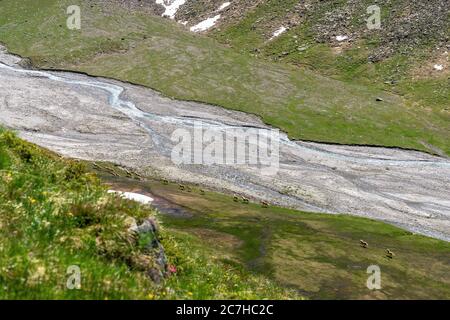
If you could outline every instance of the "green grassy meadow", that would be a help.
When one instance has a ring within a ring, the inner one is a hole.
[[[226,264],[242,267],[255,274],[263,275],[281,285],[295,290],[306,298],[315,299],[447,299],[450,295],[450,245],[446,242],[414,234],[381,222],[347,215],[335,215],[308,213],[277,207],[263,208],[259,204],[235,202],[232,196],[207,191],[203,196],[198,187],[193,186],[191,191],[180,191],[176,183],[165,184],[157,180],[142,181],[121,177],[120,172],[113,175],[102,169],[100,175],[103,180],[116,187],[137,192],[147,192],[168,202],[171,210],[160,218],[168,228],[190,236],[211,250],[212,254]],[[373,291],[366,288],[367,268],[371,265],[377,265],[381,268],[382,289]],[[361,248],[359,240],[363,240],[370,244],[368,248]],[[386,254],[386,249],[393,251],[395,255],[391,260]]]

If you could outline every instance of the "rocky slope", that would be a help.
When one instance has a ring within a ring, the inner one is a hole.
[[[238,0],[185,0],[176,12],[174,19],[188,26],[192,26],[213,16],[220,15],[220,19],[206,31],[219,30],[240,23],[249,16],[257,16],[256,23],[252,24],[251,28],[261,33],[269,40],[278,29],[283,25],[287,30],[304,25],[310,26],[314,40],[319,43],[335,44],[341,41],[336,38],[340,36],[347,42],[354,43],[361,39],[368,39],[378,42],[371,55],[371,61],[378,61],[389,57],[396,53],[412,51],[422,46],[431,46],[438,50],[442,48],[450,49],[449,34],[449,23],[450,3],[446,0],[415,1],[411,0],[393,1],[362,1],[358,0],[344,1],[329,0],[325,1],[312,0],[304,1],[285,1],[263,0],[252,1]],[[371,5],[377,5],[382,9],[381,30],[369,30],[366,25],[366,20],[369,16],[366,9]],[[152,6],[152,0],[146,1],[136,1],[143,6]],[[164,9],[162,5],[156,5],[160,7],[155,12],[159,14],[164,14]],[[130,6],[137,6],[135,1],[121,1]],[[165,0],[169,5],[177,0]]]

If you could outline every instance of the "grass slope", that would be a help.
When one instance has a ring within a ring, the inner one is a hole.
[[[202,101],[260,115],[265,122],[280,128],[294,138],[341,143],[397,146],[431,151],[430,145],[441,149],[450,154],[448,115],[444,113],[437,115],[425,108],[416,108],[399,97],[371,87],[334,80],[316,74],[310,71],[283,64],[267,62],[218,44],[215,40],[186,32],[179,24],[135,11],[127,11],[112,4],[107,7],[84,1],[48,0],[39,1],[27,0],[22,1],[2,0],[0,4],[0,41],[6,44],[11,51],[31,59],[36,66],[47,68],[61,68],[87,72],[94,75],[100,75],[142,84],[159,90],[169,96],[181,99]],[[70,31],[65,27],[67,6],[79,3],[82,9],[82,30]],[[376,97],[382,97],[385,101],[376,103]]]
[[[371,0],[351,1],[316,1],[306,5],[294,0],[265,0],[253,10],[249,11],[242,17],[215,30],[211,34],[214,38],[246,55],[256,55],[265,59],[305,67],[323,75],[349,83],[358,84],[391,92],[403,96],[410,112],[421,116],[423,125],[448,137],[450,125],[450,88],[448,68],[448,55],[450,27],[450,8],[440,0],[435,0],[423,3],[407,0],[380,2],[382,29],[369,31],[366,26],[366,9],[375,3]],[[273,31],[282,25],[291,27],[287,32],[278,38],[268,41]],[[449,148],[432,137],[427,140],[421,140],[422,145],[428,143],[443,148],[448,155]],[[339,43],[334,39],[336,35],[348,35],[353,41]],[[439,72],[433,69],[434,64],[447,65],[447,71]],[[403,134],[408,135],[409,127]]]
[[[145,273],[154,264],[154,255],[143,246],[145,239],[131,240],[127,231],[130,218],[135,218],[138,222],[145,218],[159,216],[153,209],[106,194],[106,189],[93,174],[84,172],[84,167],[80,163],[61,159],[53,154],[18,139],[10,132],[5,132],[0,127],[0,288],[0,299],[221,299],[297,299],[302,298],[290,290],[283,289],[264,277],[250,274],[241,268],[226,265],[211,257],[211,253],[201,247],[195,239],[188,235],[162,229],[159,236],[164,247],[170,264],[178,270],[160,285],[155,285]],[[66,284],[69,279],[68,266],[79,266],[81,273],[81,288],[77,290],[68,290]]]
[[[262,208],[258,205],[234,202],[232,197],[211,192],[201,195],[198,188],[192,186],[192,191],[181,192],[176,184],[165,185],[157,181],[140,182],[129,178],[121,178],[103,175],[103,179],[115,186],[130,190],[146,191],[159,198],[165,199],[171,203],[168,207],[172,214],[165,214],[161,216],[167,228],[174,229],[190,234],[204,244],[204,248],[212,248],[214,254],[230,265],[242,265],[248,270],[264,275],[287,287],[292,288],[310,299],[446,299],[450,297],[450,243],[417,235],[387,224],[367,219],[343,215],[334,215],[307,213],[276,207]],[[381,291],[371,291],[366,288],[367,268],[371,265],[378,265],[381,270]],[[358,242],[362,238],[370,244],[367,249],[362,248]],[[396,254],[392,260],[386,256],[387,247]]]

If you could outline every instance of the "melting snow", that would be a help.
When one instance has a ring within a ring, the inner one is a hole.
[[[437,64],[435,64],[434,67],[434,69],[438,71],[442,71],[444,69],[443,65]]]
[[[283,26],[282,25],[279,29],[274,32],[271,38],[271,39],[275,38],[279,36],[288,30],[287,29],[287,28]]]
[[[190,30],[194,32],[199,32],[204,31],[214,26],[218,19],[220,19],[221,15],[216,15],[215,17],[209,18],[201,22],[196,25],[191,27]]]
[[[129,192],[124,192],[112,190],[108,190],[108,193],[112,194],[116,194],[122,197],[123,198],[134,201],[144,204],[150,204],[152,203],[154,199],[152,198],[141,194]]]
[[[173,20],[178,10],[186,1],[187,0],[156,0],[156,3],[161,5],[165,7],[165,12],[161,15],[163,16],[167,16],[171,18]]]
[[[348,36],[342,36],[338,35],[340,36],[336,36],[336,40],[340,42],[348,39]]]
[[[223,10],[228,7],[231,3],[230,2],[226,2],[220,6],[218,10],[219,11]]]

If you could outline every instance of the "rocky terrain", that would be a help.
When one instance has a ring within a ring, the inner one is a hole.
[[[222,0],[186,0],[179,8],[173,18],[189,27],[220,13],[221,17],[208,31],[218,30],[238,24],[249,15],[261,15],[253,27],[265,35],[266,39],[271,39],[273,32],[283,25],[287,30],[304,25],[310,26],[316,42],[320,43],[337,44],[336,36],[346,37],[346,42],[355,43],[362,39],[369,39],[376,42],[371,55],[371,61],[375,62],[388,58],[396,53],[411,53],[419,48],[432,46],[437,50],[444,48],[450,49],[449,35],[450,27],[450,3],[446,0],[415,1],[411,0],[395,1],[391,0],[381,1],[366,1],[354,0],[341,2],[332,0],[322,1],[315,0],[299,1],[287,1],[259,0],[255,1],[235,0],[228,1]],[[378,5],[382,12],[382,25],[380,30],[369,30],[366,25],[367,9],[369,5]],[[134,7],[139,3],[143,6],[151,6],[152,0],[145,1],[120,1],[129,6]],[[164,11],[160,4],[158,9],[153,12],[161,15]],[[268,14],[263,14],[263,7],[267,7]],[[224,9],[220,10],[223,4],[229,4]],[[169,4],[175,1],[167,0]]]

